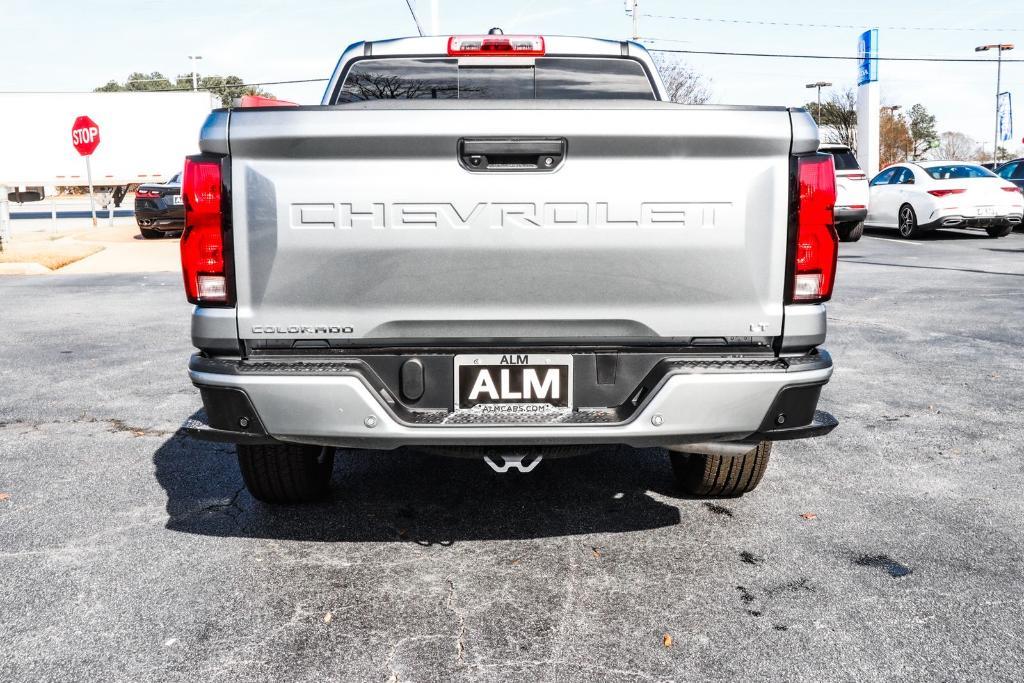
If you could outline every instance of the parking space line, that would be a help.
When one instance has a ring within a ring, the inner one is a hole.
[[[890,238],[886,238],[873,236],[869,235],[863,235],[864,238],[874,239],[876,240],[890,242],[900,244],[907,244],[912,245],[921,246],[923,243],[906,240],[902,239],[898,240]]]

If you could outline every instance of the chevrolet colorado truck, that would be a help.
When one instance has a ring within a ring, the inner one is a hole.
[[[649,54],[637,43],[572,37],[487,34],[356,43],[343,52],[319,106],[274,106],[213,111],[201,130],[200,154],[186,159],[183,185],[186,225],[180,247],[195,348],[188,371],[205,404],[185,428],[196,437],[235,443],[244,481],[255,499],[286,504],[316,499],[328,493],[334,458],[352,449],[387,451],[400,447],[484,459],[496,470],[530,471],[544,456],[583,454],[603,445],[665,448],[681,491],[697,496],[737,496],[758,486],[774,441],[819,436],[837,426],[834,417],[815,409],[833,363],[822,345],[836,267],[835,184],[832,156],[818,153],[818,130],[805,110],[780,107],[681,105],[665,101],[665,89]]]

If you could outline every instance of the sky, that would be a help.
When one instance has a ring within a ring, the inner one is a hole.
[[[89,2],[0,0],[0,91],[87,91],[110,80],[123,80],[131,71],[159,71],[169,76],[191,71],[188,55],[202,55],[201,72],[240,75],[247,83],[327,78],[344,47],[352,42],[417,34],[405,0],[175,0],[93,0]],[[1023,61],[1003,64],[1003,90],[1011,92],[1019,113],[1012,148],[1018,148],[1024,135],[1024,4],[978,0],[957,1],[883,0],[792,2],[685,0],[639,0],[641,41],[650,48],[855,56],[858,36],[863,28],[879,27],[881,57],[918,57],[993,58],[994,52],[975,55],[975,45],[1020,42],[1020,48],[1003,56]],[[880,81],[883,103],[908,107],[919,102],[937,116],[939,131],[957,130],[991,146],[994,130],[996,68],[994,63],[881,62]],[[482,33],[494,25],[509,33],[567,34],[626,39],[632,35],[632,20],[626,14],[624,0],[438,0],[438,33]],[[710,80],[715,103],[800,106],[814,96],[805,83],[828,80],[840,88],[856,86],[856,61],[700,55],[678,55]],[[278,97],[302,103],[319,103],[324,83],[264,86]],[[431,0],[413,1],[425,31],[431,33]]]

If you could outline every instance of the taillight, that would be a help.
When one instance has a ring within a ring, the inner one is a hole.
[[[136,193],[136,198],[159,198],[161,195],[159,191],[151,190],[138,190]]]
[[[797,238],[796,242],[792,302],[813,303],[829,300],[833,291],[838,251],[838,238],[834,225],[833,213],[836,200],[835,174],[832,155],[817,154],[798,158],[798,175]]]
[[[448,55],[456,56],[543,56],[545,52],[544,38],[540,36],[516,35],[463,35],[449,37],[448,44]]]
[[[949,189],[927,190],[928,194],[937,197],[942,197],[952,195],[965,193],[967,189],[957,189]]]
[[[1024,189],[1016,186],[1004,186],[1001,188],[1005,191],[1015,193],[1024,193]]]
[[[200,158],[186,158],[183,176],[182,190],[185,218],[185,226],[180,245],[185,288],[188,300],[195,304],[231,304],[225,266],[225,254],[222,224],[222,196],[221,161]]]

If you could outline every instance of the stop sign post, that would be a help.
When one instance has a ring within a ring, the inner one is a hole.
[[[73,124],[71,132],[72,144],[80,155],[85,157],[89,189],[90,203],[93,228],[97,225],[90,160],[91,156],[100,143],[100,136],[99,127],[89,116],[78,116]]]

